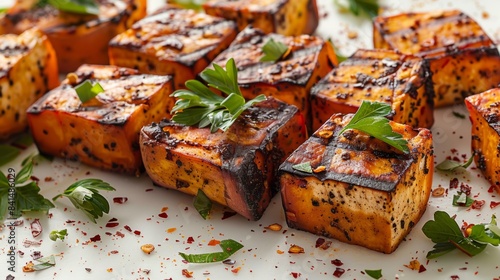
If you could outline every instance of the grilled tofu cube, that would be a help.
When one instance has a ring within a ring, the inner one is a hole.
[[[177,8],[173,6],[165,6],[146,18],[136,23],[129,29],[113,38],[109,44],[110,64],[137,69],[142,73],[161,74],[173,74],[176,88],[184,88],[185,81],[195,78],[197,74],[207,67],[212,60],[223,50],[227,48],[235,37],[237,32],[235,23],[224,19],[189,10]]]
[[[312,128],[316,130],[335,113],[355,113],[364,100],[382,102],[390,104],[393,111],[390,118],[396,122],[418,127],[430,128],[433,123],[433,90],[430,71],[427,62],[424,60],[387,50],[358,50],[348,59],[335,68],[311,89]]]
[[[292,35],[309,34],[313,34],[319,23],[319,15],[316,0],[219,0],[209,0],[202,5],[207,14],[223,17],[237,22],[238,27],[240,31],[250,24],[254,27],[262,30],[266,33],[276,33],[288,36]]]
[[[58,72],[56,55],[52,46],[45,35],[40,31],[36,29],[30,29],[19,35],[10,34],[0,35],[0,139],[5,139],[26,129],[28,126],[26,115],[26,109],[42,95],[59,84]]]
[[[279,164],[307,138],[303,119],[297,108],[272,98],[268,98],[244,111],[233,125],[225,132],[220,130],[210,134],[210,128],[202,128],[180,125],[166,120],[142,128],[140,142],[144,165],[149,176],[156,184],[192,195],[196,195],[199,188],[213,201],[230,208],[250,220],[259,220],[273,196],[277,193],[276,174]]]
[[[321,38],[307,35],[293,36],[286,36],[275,34],[265,34],[260,30],[250,27],[239,33],[230,47],[214,59],[213,64],[224,65],[230,58],[234,58],[238,71],[238,81],[243,96],[248,99],[252,99],[261,94],[274,97],[289,104],[297,106],[309,123],[310,117],[310,108],[309,93],[312,86],[316,83],[337,65],[337,59],[332,46]],[[264,56],[262,48],[270,39],[288,45],[289,53],[285,58],[275,62],[260,62],[260,58]]]
[[[500,89],[496,88],[479,94],[468,97],[464,100],[470,115],[470,119],[472,126],[471,146],[476,166],[480,169],[487,180],[495,187],[497,192],[500,194],[500,161],[499,157],[500,139]]]
[[[113,66],[93,65],[83,65],[73,74],[69,74],[61,86],[51,91],[31,106],[28,110],[28,120],[36,145],[41,153],[78,161],[102,169],[133,174],[137,174],[143,169],[139,146],[139,133],[142,126],[169,116],[170,111],[174,104],[174,99],[169,97],[173,88],[171,76],[138,74],[136,70]],[[99,83],[105,89],[92,100],[82,104],[76,93],[74,86],[86,80]]]
[[[390,122],[394,131],[401,134],[408,142],[410,154],[403,154],[381,141],[356,130],[348,130],[339,136],[339,132],[348,122],[353,115],[335,114],[285,161],[279,168],[279,177],[283,205],[285,210],[287,223],[291,227],[358,245],[381,252],[390,253],[394,251],[419,220],[426,209],[432,184],[433,164],[432,135],[429,129],[413,129],[409,126]],[[313,172],[297,170],[297,164],[310,164]]]
[[[477,23],[465,13],[455,10],[424,13],[409,13],[386,17],[377,17],[374,21],[374,48],[392,49],[405,54],[410,54],[429,59],[434,84],[435,98],[435,106],[440,107],[462,102],[466,96],[479,93],[497,86],[500,82],[500,56],[493,42]]]
[[[34,0],[16,0],[16,2],[0,20],[0,34],[11,33],[18,34],[27,29],[36,26],[47,35],[57,54],[60,71],[65,73],[76,70],[79,66],[85,63],[96,64],[108,64],[108,43],[115,35],[124,31],[136,21],[146,15],[146,0],[97,0],[99,11],[98,15],[87,15],[74,13],[62,12],[50,5],[38,4],[42,1]]]

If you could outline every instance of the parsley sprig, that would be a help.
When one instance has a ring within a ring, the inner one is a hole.
[[[103,216],[103,213],[109,213],[110,208],[107,200],[99,192],[99,190],[112,191],[116,190],[106,182],[99,179],[83,179],[72,184],[62,193],[54,197],[53,200],[54,201],[61,197],[67,197],[77,209],[80,209],[96,224],[96,219]]]
[[[434,214],[434,220],[427,221],[422,228],[423,233],[436,244],[434,245],[433,250],[429,251],[426,257],[430,259],[436,258],[452,251],[458,248],[461,251],[470,256],[474,256],[482,252],[486,247],[489,244],[496,246],[500,245],[500,230],[497,224],[495,215],[493,215],[490,223],[486,224],[479,224],[472,226],[471,231],[468,237],[465,237],[456,221],[443,211],[436,211]]]
[[[201,78],[207,82],[210,87],[215,88],[226,94],[225,98],[214,93],[206,86],[198,80],[188,80],[185,84],[187,89],[176,90],[171,96],[178,98],[172,110],[174,114],[172,121],[189,126],[198,124],[198,127],[202,128],[210,125],[210,131],[213,133],[219,129],[226,131],[236,120],[241,113],[253,105],[266,99],[264,95],[260,95],[246,102],[239,89],[237,77],[237,69],[234,61],[231,57],[226,64],[226,71],[220,66],[216,64],[213,65],[214,69],[206,69],[200,74]]]
[[[454,171],[461,168],[464,169],[468,168],[472,163],[473,161],[473,156],[471,156],[465,163],[461,163],[453,160],[445,160],[437,165],[436,164],[436,169],[442,171]]]
[[[0,221],[4,220],[7,213],[10,218],[17,218],[21,216],[23,212],[28,212],[35,211],[46,212],[50,209],[55,207],[50,201],[39,194],[40,188],[35,181],[27,182],[31,177],[33,170],[33,155],[23,161],[23,165],[19,172],[17,172],[12,168],[8,168],[9,175],[0,172]],[[11,179],[13,175],[15,179]]]
[[[99,14],[99,7],[95,0],[39,0],[35,6],[42,7],[48,5],[52,6],[57,9],[64,12],[68,12],[82,14],[96,15]]]
[[[402,136],[402,135],[393,131],[386,116],[390,114],[392,109],[387,103],[363,101],[356,113],[348,124],[340,131],[339,136],[345,131],[349,129],[355,129],[366,133],[380,140],[405,153],[409,153],[408,143]]]
[[[289,49],[287,45],[281,42],[275,41],[271,37],[262,47],[262,52],[265,54],[260,59],[261,62],[275,62],[282,59],[288,51]]]
[[[338,1],[340,0],[334,0],[335,4],[341,8],[343,10],[348,11],[357,16],[362,15],[366,15],[370,17],[376,17],[379,13],[379,8],[378,0],[348,0],[348,7],[347,7]]]
[[[195,196],[193,205],[198,212],[202,217],[202,218],[206,220],[209,216],[212,208],[212,203],[211,201],[205,193],[200,189],[199,188],[196,196]]]
[[[180,252],[180,256],[185,260],[190,263],[210,263],[223,261],[236,252],[240,249],[244,247],[244,246],[236,241],[231,239],[221,240],[219,245],[222,249],[222,252],[211,253],[201,254],[187,254]]]
[[[49,237],[52,241],[57,241],[55,240],[60,239],[62,242],[68,234],[67,231],[67,229],[62,229],[64,230],[54,230],[50,232]]]

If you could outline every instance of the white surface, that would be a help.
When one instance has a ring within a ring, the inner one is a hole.
[[[500,248],[490,246],[481,254],[473,258],[456,251],[432,261],[426,261],[425,256],[434,244],[422,234],[421,228],[425,221],[430,220],[435,210],[445,210],[451,215],[456,214],[458,223],[465,221],[472,223],[489,222],[492,212],[500,212],[498,206],[494,211],[489,208],[490,201],[500,201],[500,195],[488,193],[489,185],[474,167],[464,172],[447,175],[436,173],[434,179],[434,188],[439,186],[448,187],[450,179],[454,177],[470,185],[475,199],[484,199],[486,203],[482,210],[468,210],[451,206],[452,195],[457,191],[451,189],[447,197],[431,198],[426,213],[408,237],[393,254],[386,255],[356,246],[344,244],[334,240],[330,249],[324,250],[314,247],[318,236],[288,228],[285,221],[280,198],[276,196],[260,221],[251,222],[235,215],[222,221],[223,207],[216,207],[210,220],[203,220],[192,206],[192,197],[174,191],[154,187],[146,174],[139,178],[103,172],[74,163],[57,160],[51,163],[44,163],[35,168],[34,175],[40,179],[41,193],[49,199],[61,192],[74,181],[83,178],[101,178],[111,183],[118,191],[104,194],[111,203],[111,212],[93,224],[66,199],[58,200],[50,218],[45,215],[32,215],[16,232],[17,249],[24,252],[23,258],[18,255],[15,279],[185,279],[181,271],[185,268],[193,273],[193,279],[295,279],[291,273],[296,273],[298,279],[337,279],[332,275],[336,268],[330,261],[340,259],[344,264],[345,273],[340,279],[372,279],[360,272],[366,269],[382,269],[384,279],[451,279],[451,275],[458,275],[462,279],[491,279],[500,277]],[[371,25],[369,20],[355,18],[349,14],[338,15],[332,0],[319,0],[320,14],[328,16],[322,17],[318,35],[331,38],[343,54],[349,54],[359,47],[371,48]],[[452,115],[452,110],[467,114],[463,106],[435,111],[436,122],[433,128],[436,162],[440,162],[447,156],[452,154],[451,149],[458,149],[458,155],[470,155],[470,125],[468,119],[460,119]],[[430,10],[438,8],[460,8],[481,23],[495,41],[499,35],[500,19],[493,18],[500,7],[500,3],[488,1],[389,1],[387,13],[410,10]],[[219,251],[219,246],[213,247],[207,245],[211,239],[221,240],[230,238],[241,242],[245,247],[231,257],[235,264],[184,264],[177,252],[200,253]],[[35,273],[22,273],[22,266],[31,259],[32,251],[40,251],[45,257],[55,253],[57,263],[55,267]],[[41,246],[26,248],[21,243],[26,239],[33,240],[29,226],[32,218],[39,218],[44,228],[43,234],[34,240],[43,241]],[[8,275],[6,262],[8,231],[4,229],[0,234],[0,279]],[[64,242],[52,242],[48,237],[50,230],[67,228],[69,234]],[[428,270],[422,273],[408,269],[404,265],[415,259],[419,260]],[[286,253],[293,243],[305,248],[305,254],[293,255]],[[156,250],[147,256],[140,250],[140,246],[147,243],[155,244]],[[273,223],[283,224],[283,231],[273,232],[264,228]],[[104,227],[110,218],[118,218],[119,226],[112,228]],[[112,203],[112,197],[128,197],[126,204]],[[100,234],[102,240],[84,245],[95,234]],[[354,40],[346,38],[348,31],[358,32],[358,38]],[[19,169],[19,161],[0,168],[5,172],[8,167]],[[164,206],[169,218],[163,219],[158,216]],[[126,230],[125,225],[141,232],[138,236]],[[23,158],[33,151],[32,147],[18,158]],[[483,12],[492,11],[489,18],[483,17]],[[191,245],[187,241],[189,236],[195,240]],[[241,268],[237,274],[230,271],[235,268]],[[54,181],[46,182],[45,177],[52,177]],[[168,228],[175,228],[175,232],[167,233]],[[117,232],[123,233],[124,237],[117,236]],[[73,219],[76,223],[65,223]],[[279,255],[278,250],[285,252]]]

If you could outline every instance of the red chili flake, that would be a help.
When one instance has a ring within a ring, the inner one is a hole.
[[[485,202],[484,200],[475,200],[471,206],[472,209],[479,210],[484,206]]]
[[[69,224],[74,223],[76,222],[73,220],[67,220],[65,223]]]
[[[450,182],[449,187],[452,188],[458,188],[459,184],[459,182],[457,178],[454,178],[450,180]]]
[[[110,228],[118,226],[120,224],[116,221],[119,221],[115,218],[111,218],[113,219],[110,219],[106,225],[106,227]]]
[[[495,208],[500,205],[500,202],[496,202],[492,201],[490,203],[490,207],[491,209]]]
[[[153,189],[147,189],[144,191],[148,192],[153,191]]]
[[[42,230],[42,226],[39,220],[40,219],[35,219],[31,224],[31,232],[33,237],[35,238],[39,236],[41,234]]]
[[[126,197],[114,197],[113,200],[113,202],[119,204],[123,204],[128,201],[128,198]]]
[[[469,185],[462,183],[460,185],[460,191],[464,193],[468,196],[470,196],[471,192],[471,187]]]
[[[331,263],[336,266],[342,266],[343,264],[343,262],[341,260],[337,259],[333,260],[332,259]]]
[[[19,250],[17,252],[19,256],[24,256],[25,253],[23,251]]]
[[[91,272],[92,269],[90,268],[86,268],[84,269],[88,272]]]
[[[453,280],[457,280],[461,278],[457,275],[453,275],[449,277]]]
[[[127,231],[132,232],[132,228],[131,230],[130,226],[126,225],[124,227]]]
[[[318,238],[316,241],[315,247],[318,248],[320,248],[324,250],[329,249],[332,243],[331,241],[327,241],[323,238]]]
[[[41,180],[37,177],[32,175],[31,177],[30,175],[30,179],[34,181],[38,182]]]
[[[190,236],[190,238],[189,236],[186,242],[189,244],[192,244],[194,242],[194,238]]]
[[[39,258],[43,257],[40,251],[33,251],[33,254],[32,252],[31,256],[33,259],[34,260],[41,259]]]
[[[110,250],[110,254],[117,254],[120,252],[116,250],[112,250],[111,252]]]
[[[50,182],[55,180],[51,177],[45,177],[44,180],[46,182]]]
[[[134,234],[136,235],[140,235],[141,233],[142,232],[138,230],[134,230]]]
[[[112,233],[110,232],[105,232],[106,235],[111,236],[112,236]]]
[[[90,238],[90,241],[94,242],[101,241],[101,238],[99,234],[95,235],[95,236]]]
[[[225,260],[221,263],[228,265],[233,265],[237,262],[235,260],[227,259]]]
[[[161,218],[168,218],[168,214],[165,212],[163,212],[157,215]]]
[[[423,265],[422,265],[420,265],[418,272],[421,273],[427,270],[426,269]]]
[[[118,231],[117,230],[116,235],[122,238],[125,236],[122,232]]]
[[[493,193],[495,189],[495,186],[491,185],[488,190],[488,193]]]
[[[296,279],[300,276],[301,276],[301,273],[293,272],[291,272],[291,276]]]
[[[31,246],[38,246],[42,244],[42,242],[28,240],[24,240],[23,242],[23,246],[26,248],[30,247]]]
[[[237,214],[236,212],[224,211],[223,215],[222,220],[224,220],[233,216]]]
[[[186,269],[182,269],[182,275],[186,277],[187,278],[192,278],[193,276],[192,277],[193,272],[191,272]]]
[[[325,239],[320,237],[321,238],[317,238],[315,245],[315,248],[317,248],[323,245],[324,244],[326,240]]]
[[[207,245],[210,246],[215,246],[221,243],[219,242],[221,241],[213,239],[209,241]]]
[[[337,267],[333,274],[335,277],[340,278],[345,272],[345,270],[341,268]]]

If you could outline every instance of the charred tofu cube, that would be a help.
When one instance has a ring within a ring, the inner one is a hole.
[[[243,96],[247,99],[252,99],[262,94],[276,98],[289,104],[297,106],[308,121],[310,120],[310,108],[309,93],[313,85],[333,69],[337,62],[333,47],[329,43],[318,37],[306,35],[294,36],[286,36],[275,34],[265,34],[256,28],[245,28],[237,37],[230,47],[219,55],[212,63],[224,66],[230,58],[234,58],[238,71],[238,81]],[[260,60],[264,55],[262,48],[270,39],[287,45],[289,53],[282,59],[275,62],[261,62]]]
[[[102,169],[138,175],[143,168],[139,147],[139,131],[145,125],[169,116],[170,111],[174,104],[174,100],[170,96],[173,87],[171,77],[145,74],[138,74],[136,70],[113,66],[93,65],[82,65],[76,72],[68,74],[67,78],[61,86],[49,92],[35,103],[28,110],[28,119],[32,134],[38,149],[41,153],[77,161]],[[88,102],[82,103],[75,91],[75,85],[80,84],[84,81],[97,82],[103,87],[104,91]]]
[[[266,33],[276,33],[288,36],[292,35],[311,34],[315,31],[319,23],[319,15],[316,0],[209,0],[202,5],[207,14],[223,17],[237,22],[238,27],[240,31],[251,24],[255,28],[261,29]]]
[[[479,24],[463,12],[454,10],[423,13],[412,13],[402,14],[386,17],[377,17],[374,21],[374,48],[392,49],[405,54],[412,54],[429,60],[435,94],[435,106],[440,107],[462,102],[466,96],[479,93],[497,86],[500,82],[500,57],[497,49],[493,42],[479,25]]]
[[[427,61],[387,50],[358,50],[348,59],[335,68],[311,89],[311,96],[312,126],[315,131],[335,113],[355,113],[364,100],[381,102],[390,104],[393,112],[390,117],[393,121],[416,127],[430,128],[433,123],[433,90],[430,72]]]
[[[30,29],[18,35],[10,34],[0,35],[0,139],[6,139],[17,133],[24,131],[28,126],[26,115],[26,109],[41,96],[51,89],[59,85],[57,62],[56,56],[53,48],[46,36],[40,31],[36,29]]]
[[[285,161],[279,168],[279,178],[283,205],[287,222],[290,227],[299,229],[385,253],[392,253],[419,220],[426,209],[432,184],[433,164],[432,135],[429,129],[414,129],[409,126],[390,122],[392,129],[403,136],[407,140],[410,153],[405,154],[398,151],[383,142],[357,130],[347,130],[341,135],[337,134],[348,122],[353,115],[335,114]],[[312,172],[298,167],[310,164]]]
[[[244,111],[233,125],[225,133],[221,130],[210,134],[210,128],[202,128],[180,125],[166,120],[146,126],[142,129],[140,143],[144,164],[148,175],[156,184],[192,195],[196,195],[199,188],[214,202],[227,206],[250,220],[259,220],[274,194],[278,192],[276,181],[276,172],[281,162],[307,138],[303,119],[297,108],[272,98],[268,98]]]
[[[136,23],[129,29],[113,38],[109,44],[110,64],[137,69],[142,73],[161,74],[172,74],[174,78],[176,88],[184,88],[185,81],[195,78],[197,74],[207,67],[212,60],[223,50],[227,48],[236,36],[237,30],[234,22],[190,10],[182,9],[171,6],[165,6],[151,15]]]
[[[464,100],[470,115],[470,119],[472,126],[471,146],[476,166],[480,169],[487,180],[495,187],[497,192],[500,194],[500,160],[499,156],[500,140],[500,89],[496,88],[479,94],[468,97]]]
[[[79,66],[85,63],[96,64],[108,64],[108,43],[115,35],[124,31],[136,21],[146,15],[146,0],[97,0],[98,15],[62,12],[48,4],[39,4],[48,1],[16,0],[16,2],[0,20],[0,34],[11,33],[18,34],[27,29],[36,26],[47,35],[56,52],[60,71],[65,73],[76,70]]]

